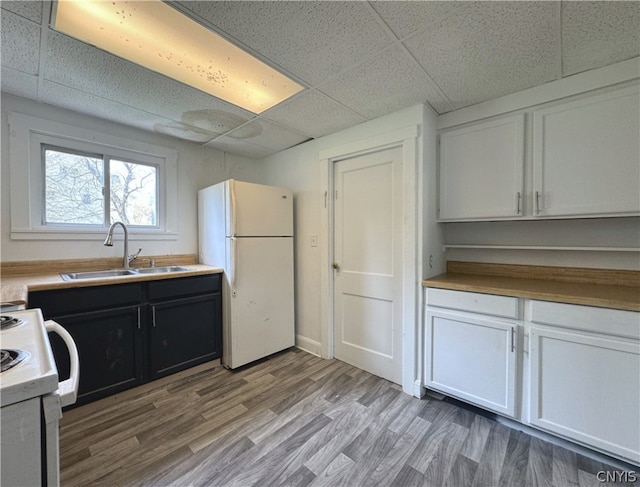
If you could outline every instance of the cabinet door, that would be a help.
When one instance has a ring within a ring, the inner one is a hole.
[[[534,216],[590,216],[639,214],[640,210],[640,98],[637,86],[613,92],[534,111],[533,170]]]
[[[221,293],[158,303],[150,304],[151,319],[150,338],[150,355],[151,379],[162,377],[221,356],[221,336],[222,322]]]
[[[427,309],[426,318],[425,341],[425,386],[430,388],[511,417],[515,416],[517,362],[516,357],[518,328],[516,324],[491,320],[466,314],[450,313]]]
[[[445,132],[440,135],[439,182],[439,218],[443,220],[463,220],[505,218],[514,218],[522,215],[523,209],[524,124],[524,113],[486,122],[478,123],[462,128]]]
[[[636,341],[542,328],[530,328],[530,357],[531,379],[530,404],[531,424],[551,432],[556,433],[607,453],[622,457],[637,464],[640,460],[640,397],[638,390],[640,382],[640,343]]]
[[[140,306],[67,316],[56,317],[52,318],[62,325],[72,336],[78,349],[79,359],[79,387],[76,405],[84,404],[92,401],[141,384],[143,380],[143,367]],[[65,378],[69,376],[69,358],[66,346],[57,334],[49,334],[51,344],[60,377]]]

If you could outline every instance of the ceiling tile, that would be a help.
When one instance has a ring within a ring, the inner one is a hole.
[[[362,64],[321,86],[318,89],[368,119],[374,118],[429,100],[436,111],[443,112],[451,109],[449,102],[443,98],[417,63],[406,54],[401,46],[396,46],[388,50],[369,62]]]
[[[37,99],[38,89],[38,76],[29,74],[15,70],[3,66],[0,78],[1,84],[1,91],[4,93],[8,93],[13,95],[31,99]]]
[[[309,139],[309,137],[291,130],[271,121],[261,118],[250,122],[230,132],[225,134],[227,137],[257,145],[278,151],[296,145]]]
[[[10,11],[20,16],[40,24],[42,20],[43,7],[46,2],[38,1],[14,1],[2,0],[0,3],[2,10]],[[4,12],[2,12],[3,16]]]
[[[460,3],[448,1],[390,1],[374,1],[370,2],[373,7],[398,38],[402,38],[418,30],[422,30],[439,20],[460,11]]]
[[[314,85],[329,78],[355,63],[378,52],[392,41],[363,3],[355,2],[301,1],[295,2],[263,1],[234,1],[196,2],[188,1],[181,4],[218,28],[307,83]]]
[[[153,125],[153,130],[157,133],[197,143],[204,144],[210,141],[218,135],[209,131],[196,128],[180,122],[172,122],[166,123],[158,122]]]
[[[278,152],[275,150],[248,143],[248,142],[224,136],[220,136],[220,137],[206,144],[207,147],[215,148],[224,152],[227,152],[253,159],[261,159]]]
[[[624,2],[620,1],[598,2],[583,1],[579,2],[571,2],[563,1],[562,6],[562,27],[563,75],[565,76],[600,67],[640,55],[640,2],[636,1]]]
[[[299,95],[263,113],[261,117],[292,127],[312,137],[318,137],[332,133],[357,124],[367,120],[363,117],[355,113],[329,97],[314,90],[307,90]]]
[[[33,22],[13,13],[3,10],[1,18],[1,37],[0,41],[2,46],[2,66],[12,68],[30,74],[38,74],[40,43],[40,25]]]
[[[559,40],[557,25],[557,4],[553,2],[464,2],[466,14],[448,17],[435,23],[428,29],[408,38],[404,43],[421,65],[441,88],[457,109],[544,83],[556,78]]]
[[[41,101],[84,114],[153,132],[155,123],[171,123],[171,121],[132,107],[110,100],[105,99],[79,90],[44,80],[41,93]]]

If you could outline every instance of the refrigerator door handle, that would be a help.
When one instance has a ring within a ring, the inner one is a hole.
[[[231,292],[232,296],[236,297],[236,289],[235,289],[237,270],[237,261],[238,257],[237,246],[237,237],[231,237],[232,246],[231,255],[231,275],[230,284]]]
[[[236,198],[235,181],[230,179],[229,184],[231,203],[231,224],[232,226],[230,236],[233,237],[236,235],[237,229],[237,202]]]

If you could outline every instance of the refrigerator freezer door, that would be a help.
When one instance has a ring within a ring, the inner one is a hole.
[[[225,315],[223,362],[232,369],[285,349],[294,345],[293,237],[284,238],[228,238],[228,247],[232,254],[227,277],[229,286],[223,311]]]
[[[226,182],[227,188],[227,201],[226,236],[247,237],[273,236],[293,236],[293,195],[289,189],[230,180]]]

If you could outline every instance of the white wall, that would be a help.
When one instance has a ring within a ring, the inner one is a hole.
[[[122,246],[116,243],[112,248],[104,247],[100,241],[67,241],[11,240],[10,223],[10,194],[12,190],[22,191],[26,188],[11,188],[9,175],[8,112],[16,112],[56,121],[146,143],[171,148],[178,152],[177,170],[178,210],[178,236],[177,240],[157,241],[137,241],[131,237],[130,248],[133,252],[142,246],[142,255],[197,254],[197,190],[229,178],[257,182],[259,162],[174,138],[151,133],[14,96],[2,94],[1,101],[1,146],[0,173],[1,178],[0,193],[0,260],[4,262],[15,261],[102,257],[118,257],[122,255]]]

